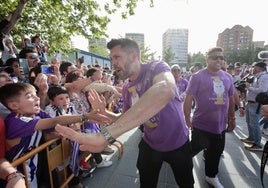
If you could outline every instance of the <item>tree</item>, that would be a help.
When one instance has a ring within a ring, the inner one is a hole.
[[[171,48],[168,48],[164,53],[163,60],[170,65],[171,61],[174,60],[175,54],[176,53],[172,52]]]
[[[206,66],[205,58],[206,56],[200,52],[196,53],[193,53],[193,55],[189,54],[188,55],[188,63],[187,68],[189,68],[194,65],[194,64],[198,62],[202,64],[204,66]]]
[[[261,61],[258,58],[258,53],[263,50],[265,49],[261,48],[255,48],[252,46],[250,46],[250,47],[238,50],[226,49],[224,52],[224,56],[226,57],[228,64],[234,64],[236,62],[241,62],[243,65],[244,63],[250,65],[254,62]]]
[[[143,62],[147,62],[154,59],[154,54],[155,56],[156,52],[151,52],[150,48],[146,46],[143,44],[142,43],[140,47],[141,57],[141,61]]]
[[[122,18],[126,18],[129,16],[134,14],[134,10],[140,0],[132,0],[126,1],[120,0],[106,1],[89,0],[85,1],[75,0],[16,0],[2,0],[0,10],[0,18],[6,18],[10,13],[11,15],[10,22],[5,27],[1,28],[1,32],[5,34],[11,34],[14,38],[15,44],[19,47],[21,33],[31,35],[40,34],[44,40],[49,41],[51,47],[50,51],[54,52],[56,50],[61,49],[61,51],[66,52],[70,50],[70,37],[74,35],[81,35],[89,39],[100,38],[107,35],[106,33],[107,25],[110,21],[109,16],[117,11],[121,11]],[[150,6],[153,6],[153,0],[150,0]]]

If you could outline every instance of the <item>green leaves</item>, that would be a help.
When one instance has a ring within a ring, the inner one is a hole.
[[[127,18],[129,16],[134,14],[134,10],[137,6],[137,3],[142,0],[131,0],[127,1],[119,0],[108,1],[86,0],[1,0],[0,15],[1,18],[5,18],[11,12],[13,12],[22,18],[17,17],[12,19],[9,27],[3,28],[5,34],[10,32],[14,39],[16,46],[19,47],[21,42],[20,35],[25,34],[31,36],[38,34],[42,36],[42,38],[49,42],[51,48],[49,52],[54,53],[55,51],[60,49],[64,54],[70,51],[70,37],[74,35],[82,35],[87,38],[100,38],[106,36],[107,26],[110,20],[108,16],[120,10],[123,18]],[[154,0],[150,0],[151,6]]]

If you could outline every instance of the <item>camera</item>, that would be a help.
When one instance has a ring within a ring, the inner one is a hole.
[[[246,76],[240,80],[235,82],[234,85],[237,90],[241,92],[241,93],[246,92],[246,84],[245,84],[246,82],[251,83],[253,83],[255,78],[254,77],[253,75],[248,75]]]
[[[54,71],[53,66],[47,65],[41,65],[41,71],[42,73],[47,75],[52,74],[54,74]]]

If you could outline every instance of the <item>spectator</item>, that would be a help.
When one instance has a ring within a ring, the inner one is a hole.
[[[13,71],[9,68],[5,67],[0,67],[0,88],[5,85],[8,84],[9,84],[13,83],[12,79],[10,75]],[[2,119],[6,119],[5,118],[10,112],[11,111],[7,108],[0,102],[0,116]]]
[[[186,97],[184,103],[184,108],[185,120],[188,127],[192,129],[192,134],[191,145],[193,156],[194,156],[204,149],[205,155],[205,178],[208,183],[219,188],[223,187],[217,176],[221,155],[224,149],[225,143],[225,136],[227,121],[229,117],[229,124],[233,124],[233,129],[235,124],[234,103],[234,87],[231,75],[221,70],[221,64],[224,59],[222,49],[217,47],[209,50],[206,57],[207,67],[201,70],[192,76],[189,82],[186,92]],[[194,99],[196,103],[196,107],[194,110],[192,120],[190,118],[192,102]]]
[[[100,115],[93,111],[82,115],[78,115],[60,116],[54,118],[50,118],[50,116],[44,112],[40,111],[40,101],[39,97],[37,97],[35,89],[32,85],[25,83],[15,83],[13,84],[6,84],[0,88],[0,100],[4,105],[10,109],[12,113],[7,116],[5,120],[6,128],[6,136],[8,143],[10,147],[6,154],[7,160],[11,161],[15,160],[26,153],[30,151],[34,148],[39,146],[39,142],[41,138],[42,134],[41,130],[53,131],[49,129],[52,128],[57,124],[67,125],[68,124],[84,121],[88,119],[93,122],[99,121],[103,123],[109,122],[109,119],[102,115]],[[38,156],[34,156],[26,161],[27,166],[28,180],[30,187],[37,187],[36,171]],[[22,166],[18,166],[18,170],[22,171]]]
[[[33,67],[37,66],[37,65],[40,61],[40,60],[37,53],[34,49],[35,48],[31,48],[27,47],[27,48],[22,49],[19,54],[19,58],[26,59],[28,64],[29,69],[33,68]]]
[[[188,80],[185,79],[181,77],[181,70],[180,66],[175,64],[171,66],[171,71],[174,77],[177,87],[179,93],[179,97],[181,101],[184,101],[186,95],[185,92],[188,84]]]
[[[245,111],[246,115],[246,120],[248,128],[248,132],[249,134],[247,138],[242,138],[241,141],[248,144],[252,144],[244,147],[250,151],[262,151],[261,136],[261,126],[259,125],[259,121],[261,117],[260,107],[259,105],[255,100],[256,97],[258,93],[268,91],[268,75],[266,71],[266,64],[262,62],[257,62],[253,64],[253,74],[255,78],[253,83],[251,84],[247,82],[246,81],[245,85],[247,89],[247,96],[246,94],[247,103]],[[243,111],[242,107],[238,110]],[[242,111],[241,114],[245,114]]]
[[[8,59],[11,58],[16,58],[18,53],[19,53],[16,46],[14,45],[12,37],[9,35],[5,35],[5,37],[3,39],[3,44],[4,50],[2,52],[2,60],[4,64],[5,64]]]
[[[48,95],[50,102],[50,104],[46,106],[45,111],[46,112],[52,117],[54,117],[67,114],[77,114],[73,104],[71,103],[70,102],[69,94],[65,87],[58,86],[51,86],[48,91]],[[72,156],[70,160],[71,167],[73,174],[74,172],[74,177],[71,181],[69,185],[71,186],[80,187],[82,188],[83,186],[80,181],[79,176],[79,165],[82,170],[91,170],[92,167],[86,162],[84,158],[90,153],[84,151],[83,156],[79,155],[82,160],[75,160],[79,158],[78,153],[79,152],[76,153],[72,151]],[[77,123],[73,124],[67,125],[77,131],[81,131],[81,124],[83,123]],[[54,137],[58,137],[59,135],[56,131],[51,134],[46,134],[46,140],[51,139]],[[63,169],[60,167],[58,167],[57,170],[59,177],[62,177],[63,173]],[[72,148],[80,147],[77,143],[73,142],[72,142]],[[60,178],[57,178],[59,182],[61,182]]]
[[[41,40],[41,36],[37,35],[33,36],[31,39],[31,43],[33,44],[37,51],[39,58],[41,62],[47,62],[47,59],[46,54],[48,51],[50,47],[48,43],[49,42],[42,42]]]
[[[65,83],[67,74],[77,69],[73,63],[67,61],[63,61],[60,65],[59,70],[60,70],[61,78],[61,84],[64,84]]]
[[[19,60],[16,58],[9,58],[6,62],[6,66],[8,66],[12,68],[14,72],[13,71],[12,79],[17,78],[17,82],[19,82],[23,83],[27,82],[27,80],[24,74],[22,67],[20,67]],[[14,80],[12,81],[16,82]]]
[[[70,95],[71,102],[73,103],[75,108],[78,113],[78,114],[82,114],[86,112],[88,112],[92,110],[88,101],[87,96],[88,93],[81,90],[71,90],[73,91],[69,91]],[[80,70],[78,69],[74,71],[67,74],[66,79],[66,83],[72,83],[79,80],[83,80],[83,72]],[[100,131],[99,125],[97,123],[88,121],[87,122],[86,121],[82,127],[81,131],[84,132],[88,132],[86,133],[92,132],[96,133]],[[112,165],[112,161],[107,161],[102,159],[101,153],[96,153],[98,152],[94,153],[93,154],[93,158],[95,159],[98,168],[107,167],[111,166]]]

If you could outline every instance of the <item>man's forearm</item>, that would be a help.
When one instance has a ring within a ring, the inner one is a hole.
[[[165,82],[163,82],[154,85],[142,95],[142,96],[135,105],[134,105],[126,112],[121,116],[110,126],[108,128],[109,131],[114,138],[116,138],[122,134],[142,124],[148,120],[156,114],[163,108],[164,108],[169,101],[174,97],[174,88],[169,85],[165,84]]]

